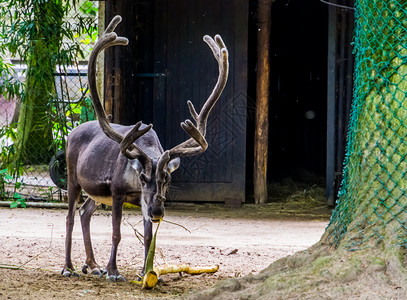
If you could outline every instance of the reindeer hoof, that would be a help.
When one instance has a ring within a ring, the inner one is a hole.
[[[102,277],[105,273],[106,275],[106,271],[103,270],[98,267],[96,267],[92,269],[86,264],[84,264],[82,268],[82,273],[87,274],[88,272],[88,267],[90,271],[91,276],[92,275],[100,276]]]
[[[106,274],[106,271],[102,269],[98,268],[94,268],[96,269],[92,269],[91,272],[92,275],[101,276],[103,276],[103,274]]]
[[[138,278],[135,280],[141,282],[143,281],[143,276],[144,278],[145,274],[143,271],[141,274],[137,275]]]
[[[121,275],[107,275],[106,278],[107,281],[114,282],[123,282],[127,280]]]
[[[86,264],[84,264],[82,268],[82,272],[83,274],[87,274],[88,265]]]
[[[105,269],[101,269],[102,272],[101,273],[99,276],[101,277],[99,278],[103,278],[103,276],[107,274],[107,270]]]
[[[72,270],[67,269],[63,269],[61,273],[63,276],[68,277],[80,277],[80,275],[74,271]]]

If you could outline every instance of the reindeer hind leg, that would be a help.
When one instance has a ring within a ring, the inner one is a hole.
[[[88,198],[82,205],[79,210],[82,229],[84,243],[86,255],[86,260],[84,265],[82,271],[85,275],[87,272],[88,267],[92,275],[102,275],[104,272],[96,262],[95,259],[91,240],[90,231],[90,223],[91,217],[99,205],[92,199]]]
[[[81,187],[77,185],[70,184],[68,180],[68,213],[66,219],[66,226],[65,249],[65,265],[61,273],[63,275],[67,277],[74,276],[79,276],[75,271],[73,266],[71,257],[72,241],[72,235],[74,223],[76,208],[80,195],[81,191]]]

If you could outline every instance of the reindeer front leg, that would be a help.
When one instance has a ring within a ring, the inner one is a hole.
[[[125,281],[125,279],[119,272],[117,268],[116,258],[117,256],[117,251],[118,245],[121,239],[121,231],[120,229],[122,216],[122,212],[124,200],[124,196],[117,196],[113,197],[112,210],[112,225],[113,229],[112,236],[112,242],[111,255],[108,263],[106,268],[107,274],[106,280],[114,282],[119,281]]]
[[[149,250],[150,245],[152,240],[152,223],[150,219],[151,218],[143,218],[144,228],[144,241],[145,253],[144,262],[142,270],[141,276],[144,276],[144,272],[145,266],[146,261]]]

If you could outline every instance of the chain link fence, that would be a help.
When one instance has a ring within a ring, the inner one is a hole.
[[[41,106],[31,107],[23,101],[23,97],[7,97],[0,94],[0,198],[7,199],[14,199],[16,204],[22,204],[26,201],[42,199],[49,201],[55,200],[60,201],[64,199],[66,184],[65,145],[67,136],[73,128],[84,122],[95,119],[87,86],[87,60],[97,35],[97,8],[98,2],[90,1],[77,1],[76,5],[71,5],[69,12],[64,16],[64,21],[72,32],[72,40],[64,39],[62,47],[79,47],[84,57],[74,57],[71,65],[57,65],[53,74],[55,87],[53,94],[42,93],[45,100]],[[20,160],[16,163],[11,161],[16,157],[21,136],[25,136],[25,131],[29,124],[22,126],[25,119],[23,115],[30,109],[41,111],[41,125],[36,124],[35,127],[44,126],[51,135],[51,140],[44,152],[43,139],[47,139],[39,136],[30,141],[32,152],[24,156],[31,159]],[[13,78],[23,82],[21,89],[22,95],[30,90],[25,86],[28,74],[27,70],[30,66],[18,57],[7,57],[13,68]],[[78,32],[85,18],[93,22],[92,30]],[[0,85],[4,81],[0,80]]]
[[[355,82],[354,97],[349,130],[347,152],[345,162],[344,177],[339,195],[338,204],[331,219],[331,228],[335,228],[331,235],[333,241],[337,246],[344,238],[346,233],[346,244],[349,249],[354,250],[380,242],[388,235],[395,236],[401,246],[407,247],[407,181],[406,177],[407,167],[406,155],[407,151],[407,7],[406,1],[391,1],[375,0],[373,1],[356,1],[355,54]]]

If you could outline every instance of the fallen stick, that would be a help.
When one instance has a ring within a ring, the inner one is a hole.
[[[219,265],[206,266],[192,267],[188,264],[181,264],[177,265],[163,264],[165,265],[161,265],[154,268],[154,271],[160,275],[164,275],[170,273],[179,273],[183,272],[187,274],[195,275],[205,273],[213,273],[219,270]]]
[[[0,264],[0,269],[4,269],[19,270],[26,270],[23,267],[14,265],[2,264]]]
[[[205,273],[213,273],[219,270],[219,265],[206,266],[202,266],[192,267],[188,264],[183,264],[175,265],[169,264],[165,264],[156,267],[152,270],[149,271],[143,276],[141,281],[131,281],[131,283],[141,284],[143,289],[151,289],[156,286],[158,282],[158,278],[162,275],[173,273],[181,273],[183,272],[187,274],[195,275]]]

